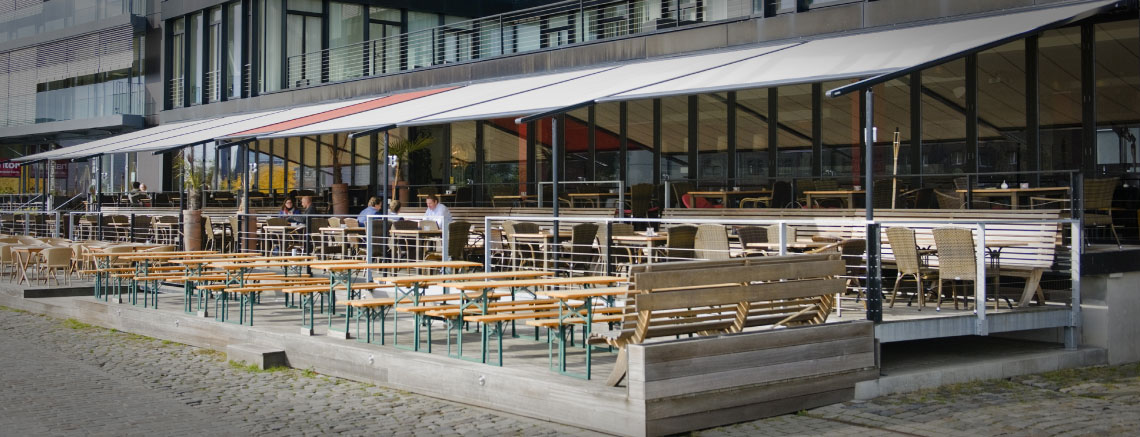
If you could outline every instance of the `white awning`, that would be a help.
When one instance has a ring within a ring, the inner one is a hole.
[[[389,106],[302,127],[259,136],[257,138],[273,138],[314,135],[345,132],[356,132],[397,125],[415,119],[434,115],[442,112],[474,105],[547,86],[602,72],[615,67],[609,67],[531,76],[486,82],[475,83],[448,91]]]
[[[600,101],[617,101],[778,86],[787,84],[806,83],[840,79],[863,78],[923,68],[944,62],[1066,23],[1120,2],[1116,0],[1105,0],[1044,9],[950,22],[813,40],[800,45],[735,63],[596,100]]]
[[[419,98],[446,91],[453,88],[439,88],[390,95],[313,105],[289,109],[268,111],[169,124],[29,156],[23,157],[24,161],[46,159],[74,159],[114,153],[143,152],[156,152],[205,143],[221,139],[245,138],[325,121]]]
[[[779,44],[696,55],[678,57],[627,64],[608,70],[525,92],[406,122],[400,124],[409,125],[437,124],[467,120],[488,119],[532,114],[584,103],[623,92],[634,90],[672,79],[720,67],[791,47],[797,44]]]
[[[16,158],[12,161],[23,162],[47,159],[65,159],[61,157],[65,155],[71,157],[77,150],[95,150],[118,144],[122,146],[138,142],[151,141],[171,135],[195,130],[195,126],[200,125],[202,121],[188,121],[162,125],[79,144],[68,147]],[[80,154],[84,156],[90,156],[98,153]]]

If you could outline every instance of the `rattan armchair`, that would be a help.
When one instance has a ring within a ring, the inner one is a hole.
[[[958,309],[957,290],[957,281],[972,281],[975,288],[977,287],[977,266],[976,249],[972,230],[963,228],[939,228],[933,230],[933,235],[937,249],[939,265],[938,270],[937,309],[940,309],[943,296],[942,287],[944,282],[951,281],[951,298],[955,304],[955,309]],[[995,290],[993,294],[996,310],[998,305],[998,294]],[[996,277],[996,271],[987,271],[985,275]],[[967,298],[963,287],[963,301]]]
[[[1106,226],[1111,233],[1120,249],[1121,243],[1113,223],[1112,210],[1114,193],[1120,178],[1106,178],[1104,179],[1085,179],[1083,187],[1084,200],[1082,220],[1084,226]]]
[[[922,260],[919,255],[913,229],[902,227],[892,227],[887,229],[887,238],[893,254],[898,271],[889,307],[893,308],[902,281],[910,276],[916,283],[916,295],[918,299],[920,312],[925,305],[925,295],[923,287],[923,279],[931,279],[934,275],[934,271],[923,265]]]
[[[763,255],[767,255],[767,251],[761,249],[749,248],[748,245],[754,243],[768,243],[768,228],[757,226],[744,226],[736,229],[743,251],[743,256]]]
[[[697,227],[690,225],[682,225],[669,228],[664,253],[665,261],[688,260],[694,258],[694,251],[695,239],[697,232]]]
[[[696,250],[696,256],[702,259],[713,260],[723,260],[731,258],[726,228],[722,225],[716,224],[702,224],[697,227],[694,246]]]

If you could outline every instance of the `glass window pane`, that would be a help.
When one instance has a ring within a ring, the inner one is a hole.
[[[516,195],[526,191],[526,185],[519,183],[525,179],[526,149],[526,139],[524,135],[519,135],[517,126],[512,118],[489,120],[483,124],[483,137],[485,158],[484,183],[488,190],[486,194],[487,198],[494,195]]]
[[[630,185],[641,183],[653,183],[653,151],[654,143],[653,120],[653,99],[631,101],[627,103],[627,119],[628,151],[626,155],[627,174],[626,183]]]
[[[698,97],[698,176],[703,186],[709,184],[717,186],[734,186],[736,181],[728,181],[727,157],[728,135],[728,118],[727,93],[705,94]]]
[[[1017,41],[978,53],[978,107],[979,163],[981,172],[1011,173],[1032,170],[1027,160],[1026,130],[1025,41]],[[1011,185],[1024,181],[1021,176],[1001,176]],[[1001,183],[995,178],[991,183]]]
[[[742,185],[758,185],[767,180],[768,170],[768,89],[751,89],[737,92],[736,125],[736,143],[737,147],[736,170],[738,183]]]
[[[810,84],[803,84],[780,87],[778,91],[779,104],[778,121],[778,152],[777,175],[783,177],[802,177],[811,175],[812,144],[811,129],[812,92]]]
[[[964,58],[922,71],[922,93],[923,173],[933,174],[958,173],[969,171],[966,167],[968,161],[965,143],[965,115],[966,99],[965,76],[965,62]]]
[[[1134,164],[1140,161],[1136,151],[1136,138],[1140,131],[1140,109],[1136,104],[1140,99],[1140,56],[1136,53],[1140,43],[1140,31],[1133,20],[1096,24],[1096,63],[1098,143],[1097,163],[1100,169],[1108,170],[1114,167],[1122,171],[1130,170],[1129,163]]]
[[[1076,168],[1073,151],[1080,150],[1081,135],[1080,126],[1082,122],[1080,28],[1073,27],[1043,32],[1039,38],[1039,97],[1040,105],[1039,114],[1041,126],[1041,160],[1042,170],[1059,170]]]
[[[662,176],[667,176],[670,181],[692,180],[697,176],[688,159],[689,137],[688,129],[689,125],[688,97],[670,97],[661,99],[660,142]]]
[[[261,69],[262,73],[261,82],[261,91],[275,91],[280,89],[281,82],[282,42],[281,15],[283,11],[281,7],[281,0],[263,0],[262,9],[263,13],[259,24],[261,32],[259,40],[265,50],[258,50],[257,53],[262,53]]]
[[[597,159],[594,164],[595,168],[595,179],[600,180],[618,180],[620,175],[619,160],[621,134],[620,117],[620,104],[615,102],[597,104],[595,108],[595,145],[597,153]]]

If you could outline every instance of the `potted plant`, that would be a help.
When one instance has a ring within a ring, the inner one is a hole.
[[[408,204],[408,197],[407,193],[406,182],[401,179],[401,169],[410,155],[431,145],[432,141],[432,137],[427,134],[422,134],[412,139],[403,137],[395,136],[388,146],[388,155],[395,158],[395,173],[393,179],[395,182],[392,187],[392,197],[397,199],[397,189],[401,184],[402,186],[399,198],[402,204]]]
[[[184,246],[185,250],[201,250],[203,237],[202,204],[202,200],[207,182],[211,180],[212,170],[196,169],[192,157],[179,153],[174,163],[174,173],[181,179],[186,196],[185,210],[182,211],[183,219],[183,226]]]

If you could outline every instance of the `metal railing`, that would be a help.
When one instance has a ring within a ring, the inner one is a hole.
[[[615,0],[585,1],[575,0],[464,21],[334,48],[294,55],[287,58],[286,88],[296,88],[363,77],[383,75],[432,66],[472,61],[569,45],[603,40],[708,22],[748,17],[758,11],[752,0],[710,0],[702,3],[690,0],[663,0],[659,2],[644,0]]]
[[[1042,304],[1067,306],[1074,327],[1079,323],[1081,227],[1078,220],[1066,219],[1021,222],[1014,220],[952,220],[918,219],[869,221],[853,219],[767,220],[723,218],[666,220],[598,217],[502,217],[486,217],[483,227],[487,232],[482,249],[486,271],[522,269],[552,271],[564,276],[628,274],[631,265],[677,261],[726,259],[740,256],[785,255],[823,247],[850,239],[863,239],[866,249],[859,255],[845,254],[845,260],[855,256],[855,262],[847,262],[848,292],[837,297],[836,311],[866,311],[869,319],[877,317],[871,311],[886,308],[889,287],[882,280],[883,261],[893,261],[886,234],[887,227],[900,226],[926,230],[918,242],[920,247],[931,247],[930,229],[946,227],[972,229],[974,240],[977,286],[964,299],[967,304],[974,303],[973,315],[977,320],[974,335],[987,335],[986,305],[1000,300],[1001,306],[1011,308],[1019,304],[1009,291],[994,292],[1001,282],[988,280],[1001,270],[1002,247],[1006,248],[1006,275],[1016,266],[1018,254],[1034,252],[1036,248],[1027,246],[1020,249],[1008,240],[1009,227],[1019,225],[1038,229],[1055,225],[1057,240],[1068,244],[1058,244],[1051,265],[1045,268],[1041,285],[1051,293]],[[742,244],[739,233],[745,227],[767,228],[768,243]],[[674,244],[665,234],[692,226],[688,244]],[[511,234],[510,229],[518,229],[517,223],[533,223],[542,233]],[[925,257],[930,269],[937,270],[937,252],[932,251]],[[648,230],[637,234],[623,233],[619,226],[632,230],[630,225]],[[582,237],[574,228],[584,224],[591,226]],[[928,282],[921,293],[931,293],[938,289]],[[878,300],[879,304],[864,306],[860,299]],[[996,245],[986,245],[987,238],[997,240]],[[716,232],[701,234],[703,226]],[[1067,344],[1075,344],[1076,338],[1067,338]],[[911,307],[901,311],[918,311]],[[911,292],[911,302],[917,295]]]
[[[68,239],[75,241],[93,240],[168,245],[183,247],[183,231],[181,214],[156,214],[97,212],[77,212],[68,212],[63,226]]]
[[[34,210],[0,210],[0,234],[13,235],[23,235],[37,237],[59,237],[61,233],[61,214],[56,211]]]

